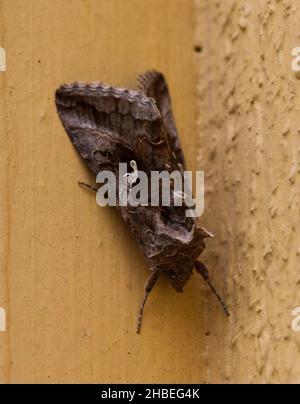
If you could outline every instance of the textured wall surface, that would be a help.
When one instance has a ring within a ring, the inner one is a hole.
[[[204,286],[199,277],[188,285],[183,295],[176,294],[163,278],[153,292],[146,307],[142,335],[135,335],[136,318],[148,272],[146,264],[134,241],[115,210],[98,208],[93,195],[79,188],[76,181],[93,182],[92,178],[77,155],[58,120],[54,105],[54,91],[62,82],[100,80],[117,85],[134,87],[137,74],[152,68],[164,71],[170,84],[176,118],[190,167],[195,169],[197,136],[195,130],[196,98],[194,68],[194,16],[193,1],[179,0],[52,0],[0,0],[0,45],[7,51],[7,71],[0,74],[0,123],[1,127],[0,168],[0,306],[6,309],[8,316],[8,331],[0,334],[0,382],[201,382],[202,347],[201,297]]]
[[[299,24],[300,16],[300,5],[298,1],[247,0],[195,0],[198,20],[196,38],[200,52],[198,57],[199,159],[198,166],[206,170],[206,213],[204,217],[206,226],[216,234],[215,241],[211,242],[206,254],[206,261],[212,269],[214,282],[226,296],[232,315],[229,321],[225,321],[212,296],[207,294],[207,304],[210,309],[205,311],[204,378],[207,382],[300,382],[300,335],[291,330],[292,309],[300,304],[300,238],[299,234],[300,174],[299,158],[300,154],[300,82],[291,69],[291,50],[300,44]]]

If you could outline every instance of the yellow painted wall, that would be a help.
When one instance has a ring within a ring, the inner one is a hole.
[[[178,125],[190,168],[195,168],[197,136],[195,130],[196,103],[194,57],[194,21],[193,2],[185,0],[0,0],[0,45],[7,51],[7,71],[0,74],[0,117],[1,121],[0,174],[0,306],[6,309],[8,316],[8,333],[0,333],[0,381],[14,383],[93,382],[201,382],[202,345],[201,300],[203,285],[200,279],[190,282],[184,295],[179,295],[162,279],[156,287],[146,307],[142,335],[135,335],[135,323],[147,275],[147,266],[132,237],[115,210],[99,208],[91,194],[77,187],[77,180],[92,182],[92,178],[71,145],[58,119],[54,104],[54,91],[62,82],[100,80],[116,85],[134,87],[136,75],[148,69],[155,68],[164,72],[168,78]]]

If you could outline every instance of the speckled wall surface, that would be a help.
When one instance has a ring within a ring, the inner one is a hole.
[[[300,5],[299,1],[253,0],[226,1],[208,0],[195,0],[198,22],[196,38],[203,51],[198,55],[199,141],[199,157],[198,166],[206,170],[206,210],[204,218],[206,227],[216,234],[216,238],[210,242],[206,255],[206,261],[212,269],[214,282],[226,296],[232,315],[228,322],[210,294],[206,296],[209,309],[205,313],[204,379],[208,382],[300,382],[300,334],[291,330],[292,309],[300,305],[300,235],[299,231],[300,175],[300,82],[291,68],[292,49],[300,44]]]

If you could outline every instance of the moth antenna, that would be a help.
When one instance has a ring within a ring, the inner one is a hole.
[[[230,315],[229,311],[224,301],[213,285],[210,281],[209,274],[207,267],[201,262],[197,261],[195,261],[195,268],[198,273],[202,275],[203,278],[210,288],[214,294],[217,298],[223,309],[226,315],[229,317]]]
[[[138,335],[140,332],[143,314],[144,309],[147,299],[149,295],[156,283],[158,279],[159,274],[159,270],[154,270],[154,271],[150,276],[147,281],[145,287],[145,292],[144,296],[140,309],[137,321],[137,327],[136,331]]]
[[[98,189],[88,184],[82,182],[78,182],[79,186],[80,186],[85,189],[87,189],[93,192],[97,193]]]

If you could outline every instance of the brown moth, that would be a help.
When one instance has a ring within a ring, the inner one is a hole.
[[[151,171],[171,171],[185,169],[185,162],[172,111],[170,97],[166,81],[162,73],[151,71],[139,76],[139,90],[115,88],[101,83],[75,83],[61,86],[56,92],[56,105],[61,121],[73,144],[94,174],[96,175],[103,170],[110,170],[118,178],[118,164],[133,162],[150,177]],[[182,292],[194,269],[202,275],[221,303],[227,315],[229,314],[225,304],[210,282],[208,272],[204,264],[196,260],[205,248],[205,239],[212,236],[209,232],[198,224],[196,219],[185,215],[186,206],[176,207],[173,202],[170,207],[160,206],[117,206],[122,217],[129,227],[149,263],[150,275],[145,287],[145,293],[138,317],[137,332],[140,330],[143,311],[148,296],[162,271],[167,275],[173,288],[178,292]]]

